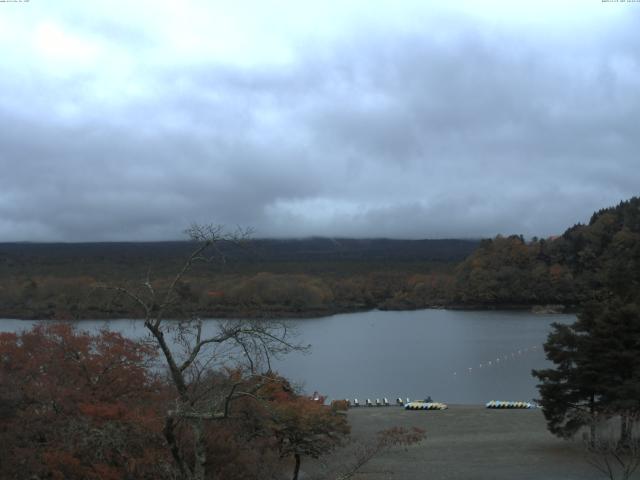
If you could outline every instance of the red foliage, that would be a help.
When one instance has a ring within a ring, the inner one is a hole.
[[[78,331],[68,324],[48,324],[17,334],[0,334],[0,446],[0,478],[41,478],[79,480],[154,479],[175,478],[175,465],[163,434],[165,415],[174,405],[171,387],[153,376],[150,366],[156,351],[146,344],[129,340],[114,332],[104,331],[94,335]],[[286,380],[274,374],[245,376],[241,370],[208,372],[200,378],[203,392],[246,392],[230,405],[230,418],[207,422],[204,429],[207,451],[206,470],[215,477],[232,480],[274,478],[294,458],[298,467],[302,457],[324,455],[340,444],[349,430],[345,416],[337,414],[319,402],[297,394]],[[194,437],[187,421],[179,421],[175,433],[180,450],[189,463],[194,459]],[[201,401],[208,402],[217,398],[205,395]]]
[[[331,409],[335,412],[340,411],[348,411],[349,409],[349,402],[346,400],[333,400],[330,405]]]
[[[281,478],[282,462],[279,456],[275,439],[269,435],[256,436],[243,424],[236,422],[227,422],[222,425],[210,425],[207,437],[207,456],[208,460],[207,469],[212,474],[212,478],[218,478],[228,480],[260,480],[272,478]]]
[[[78,331],[68,324],[40,325],[21,334],[0,333],[0,444],[5,446],[0,453],[0,468],[4,474],[27,478],[32,475],[63,479],[161,478],[157,465],[166,464],[166,454],[162,444],[161,429],[162,389],[147,367],[155,352],[150,347],[123,337],[117,333],[102,330],[97,336]]]

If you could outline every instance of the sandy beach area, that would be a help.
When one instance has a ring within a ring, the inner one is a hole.
[[[556,438],[547,431],[543,415],[539,409],[524,410],[499,410],[487,409],[483,406],[451,405],[447,411],[408,411],[398,407],[378,407],[351,409],[348,413],[354,441],[374,437],[376,432],[393,426],[420,427],[426,431],[427,439],[417,445],[406,448],[394,448],[367,464],[355,478],[377,480],[445,479],[510,480],[540,479],[559,480],[586,480],[607,478],[587,462],[581,439],[566,441]],[[319,473],[320,462],[307,462],[307,472]],[[341,454],[347,462],[346,452],[335,454],[330,463],[340,462]]]

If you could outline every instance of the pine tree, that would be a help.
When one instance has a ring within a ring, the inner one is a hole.
[[[622,417],[621,440],[625,437],[625,418],[630,418],[640,412],[640,307],[634,303],[624,303],[617,297],[605,302],[593,302],[585,306],[574,325],[555,325],[545,345],[546,357],[555,364],[555,368],[534,371],[533,375],[541,381],[539,388],[543,410],[550,432],[562,437],[571,437],[584,426],[592,426],[592,439],[597,418]]]

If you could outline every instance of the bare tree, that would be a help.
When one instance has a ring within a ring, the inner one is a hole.
[[[402,427],[393,427],[388,429],[378,432],[375,441],[365,444],[360,444],[356,446],[354,458],[351,463],[347,463],[346,467],[337,478],[337,480],[347,480],[353,478],[361,469],[375,458],[394,447],[402,446],[407,447],[421,442],[425,437],[425,431],[416,427],[409,429]]]
[[[194,316],[179,321],[166,318],[180,306],[181,299],[178,289],[186,275],[198,264],[225,260],[222,244],[239,244],[246,240],[251,232],[246,230],[227,233],[223,227],[211,225],[193,225],[185,232],[196,246],[170,282],[162,287],[155,285],[148,276],[140,285],[134,287],[114,286],[107,287],[128,298],[140,308],[144,317],[144,325],[154,343],[160,350],[176,395],[175,406],[166,413],[164,435],[181,478],[192,480],[206,479],[207,458],[205,431],[207,423],[230,417],[232,401],[241,398],[254,398],[265,382],[274,381],[274,376],[260,374],[271,370],[270,357],[305,348],[292,342],[292,333],[285,322],[253,320],[229,320],[203,324],[202,320]],[[224,381],[214,380],[213,372],[224,368],[245,371],[247,375],[237,375]],[[178,429],[184,427],[191,432],[189,449],[181,444]]]
[[[587,462],[611,480],[629,480],[640,466],[640,415],[635,412],[617,412],[609,415],[602,415],[590,425],[591,435],[584,434],[584,439]]]
[[[352,440],[344,445],[342,449],[337,451],[333,458],[328,458],[323,465],[323,470],[310,477],[314,480],[350,480],[362,473],[363,469],[373,460],[382,456],[389,451],[397,447],[408,447],[419,443],[426,438],[425,431],[416,427],[407,428],[403,427],[392,427],[378,432],[375,437],[364,440]]]

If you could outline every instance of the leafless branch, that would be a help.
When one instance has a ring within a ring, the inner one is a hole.
[[[611,480],[619,479],[627,480],[640,468],[640,434],[638,430],[640,418],[637,412],[618,411],[602,415],[594,426],[596,433],[595,438],[584,437],[586,457],[586,461],[596,469],[607,476]],[[616,420],[620,422],[620,429],[613,426]]]
[[[165,421],[164,434],[173,457],[183,477],[192,480],[203,480],[206,462],[206,451],[204,447],[203,422],[228,418],[231,414],[230,403],[241,398],[251,398],[260,402],[258,393],[267,382],[274,381],[272,377],[261,377],[254,374],[263,355],[271,371],[270,357],[305,348],[292,342],[287,324],[265,323],[253,321],[230,321],[217,323],[214,334],[204,334],[203,323],[198,317],[176,323],[167,322],[165,317],[172,307],[179,305],[180,297],[178,291],[182,281],[197,263],[224,259],[224,251],[219,247],[224,243],[242,244],[252,234],[252,230],[239,228],[230,234],[220,225],[203,225],[193,224],[185,232],[191,240],[198,243],[166,287],[154,288],[149,271],[141,286],[144,296],[124,287],[108,287],[113,291],[124,295],[142,308],[145,316],[144,324],[156,345],[161,350],[178,397],[175,409],[168,412]],[[195,460],[186,460],[175,432],[178,422],[185,422],[189,427],[193,436]],[[213,370],[213,366],[236,366],[241,354],[248,363],[251,375],[247,378],[241,374],[238,381],[231,381]]]

